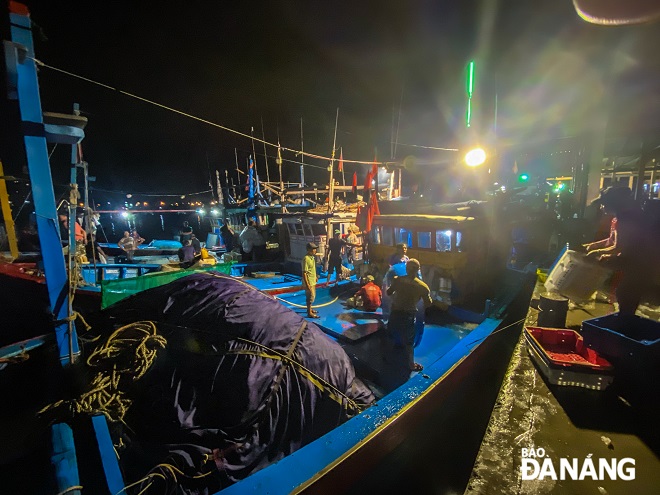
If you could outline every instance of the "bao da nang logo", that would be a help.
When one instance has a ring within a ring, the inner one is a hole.
[[[595,458],[590,454],[584,458],[561,458],[555,459],[547,456],[544,448],[522,448],[521,471],[522,480],[582,480],[589,479],[598,481],[609,480],[618,480],[629,481],[635,479],[635,458]]]

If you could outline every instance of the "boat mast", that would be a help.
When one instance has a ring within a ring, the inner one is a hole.
[[[241,199],[242,199],[241,183],[240,176],[240,172],[238,160],[237,155],[237,150],[235,147],[235,160],[237,177],[237,181],[238,193],[240,193]],[[239,195],[235,192],[236,199],[238,202],[239,198]]]
[[[334,183],[333,174],[336,140],[339,108],[337,107],[335,127],[331,160],[329,167],[328,202],[328,214],[326,228],[326,245],[324,257],[324,267],[327,267],[327,263],[329,258],[329,241],[333,234],[332,231],[332,217],[333,205]]]
[[[305,186],[304,173],[304,150],[303,127],[303,121],[302,116],[300,120],[301,144],[301,152],[300,175],[300,186],[303,191]],[[302,196],[302,200],[301,202],[303,206],[305,203],[304,191]]]
[[[266,172],[267,184],[270,186],[270,180],[268,163],[266,146],[264,129],[263,122],[263,118],[261,117],[262,138],[266,168]],[[268,191],[269,205],[271,202],[271,192],[270,187],[269,187]],[[255,154],[255,158],[256,160],[256,156]]]

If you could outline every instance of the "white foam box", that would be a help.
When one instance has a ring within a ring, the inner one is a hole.
[[[603,267],[592,261],[588,261],[584,254],[570,250],[566,250],[549,274],[544,285],[546,289],[551,292],[557,292],[574,301],[588,301],[603,285],[612,274],[612,271]]]

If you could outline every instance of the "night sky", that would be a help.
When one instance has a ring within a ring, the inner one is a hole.
[[[400,160],[412,154],[421,162],[439,162],[453,158],[450,152],[398,145],[394,154],[391,139],[398,122],[398,142],[433,147],[463,147],[474,141],[494,144],[494,100],[497,93],[497,145],[502,146],[533,140],[572,135],[589,130],[600,106],[612,103],[609,90],[622,74],[634,74],[619,93],[633,111],[648,107],[650,101],[634,96],[656,90],[659,63],[659,25],[611,28],[589,25],[577,17],[570,0],[447,1],[405,0],[238,2],[145,2],[27,1],[32,17],[44,36],[35,33],[36,57],[47,64],[160,103],[248,134],[262,135],[261,120],[266,140],[294,149],[301,148],[300,121],[302,117],[305,151],[325,156],[331,155],[336,111],[339,107],[337,142],[347,160]],[[69,113],[75,101],[89,120],[82,149],[98,190],[113,191],[121,197],[127,193],[146,192],[188,193],[208,189],[209,171],[229,169],[235,178],[234,147],[242,169],[251,150],[250,140],[43,67],[40,76],[43,110]],[[474,134],[465,133],[465,67],[471,58],[477,61]],[[51,156],[56,181],[67,182],[69,151],[61,145]],[[305,158],[307,182],[325,182],[325,161]],[[298,165],[284,162],[285,178],[298,181]],[[264,181],[263,145],[257,141],[258,168]],[[345,171],[363,176],[366,165],[347,165]],[[273,148],[268,149],[271,177],[277,177]],[[289,152],[284,159],[300,160]]]

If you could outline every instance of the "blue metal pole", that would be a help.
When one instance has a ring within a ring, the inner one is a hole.
[[[253,161],[251,155],[249,160],[248,175],[248,200],[247,215],[248,219],[255,219],[256,215],[254,185],[254,166]]]
[[[66,321],[69,309],[68,282],[61,244],[54,192],[47,150],[46,136],[41,107],[29,13],[26,7],[18,3],[10,2],[11,43],[5,43],[7,58],[7,68],[10,84],[15,84],[15,94],[18,100],[23,130],[25,147],[34,203],[51,311],[56,321],[55,333],[60,359],[63,365],[70,365],[79,351],[74,325]],[[51,434],[53,449],[51,460],[55,468],[58,490],[76,495],[81,493],[73,432],[67,424],[62,423],[51,426]]]
[[[70,364],[79,352],[75,329],[72,325],[72,335],[69,335],[69,326],[66,320],[68,316],[68,281],[61,244],[54,192],[49,162],[38,84],[29,14],[10,12],[13,47],[16,54],[16,88],[24,134],[24,141],[29,172],[32,188],[38,230],[40,239],[50,305],[56,324],[55,330],[60,360],[65,365]]]

